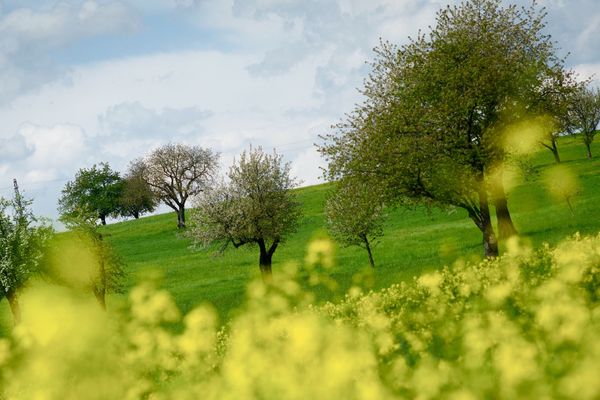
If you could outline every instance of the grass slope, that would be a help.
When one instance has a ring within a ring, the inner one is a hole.
[[[181,309],[186,312],[201,302],[211,302],[225,320],[243,302],[245,287],[249,279],[258,275],[258,250],[252,247],[228,250],[222,256],[215,256],[212,251],[190,249],[190,241],[177,232],[175,215],[171,213],[108,225],[104,229],[107,238],[127,263],[127,288],[132,287],[141,277],[154,270],[163,275],[163,286],[172,293]],[[373,288],[381,288],[460,259],[481,259],[481,234],[462,210],[445,210],[417,208],[411,210],[401,209],[390,211],[384,236],[374,250],[376,265],[373,278]],[[578,138],[564,138],[559,144],[563,164],[576,173],[579,180],[580,193],[573,201],[575,215],[571,214],[565,202],[552,198],[544,186],[542,177],[545,171],[554,165],[552,154],[546,150],[540,150],[532,159],[533,164],[540,173],[538,177],[518,183],[509,193],[509,205],[516,225],[521,234],[536,245],[546,242],[552,244],[573,233],[596,233],[600,228],[600,143],[595,143],[593,150],[598,157],[591,161],[585,159],[584,147]],[[299,229],[274,255],[273,271],[276,275],[282,264],[303,259],[307,245],[312,238],[326,234],[323,207],[330,185],[320,185],[298,189],[297,193],[305,213]],[[337,254],[337,267],[333,273],[335,279],[345,288],[351,284],[353,276],[368,267],[368,261],[364,250],[357,248],[339,248]],[[2,301],[1,319],[7,321],[7,304]]]

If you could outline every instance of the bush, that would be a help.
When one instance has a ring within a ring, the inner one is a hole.
[[[232,399],[259,398],[324,399],[383,398],[460,399],[493,398],[565,398],[592,399],[600,397],[600,338],[600,236],[583,238],[576,235],[554,249],[545,246],[537,251],[513,239],[505,256],[496,260],[473,264],[460,263],[380,291],[364,293],[357,287],[352,288],[341,302],[313,305],[314,295],[301,289],[294,264],[274,276],[272,283],[253,282],[249,287],[247,304],[231,322],[220,328],[214,311],[204,304],[182,318],[170,295],[148,282],[130,291],[128,311],[116,319],[101,312],[95,306],[64,292],[37,290],[28,295],[23,323],[10,338],[0,341],[0,398],[125,398]],[[305,258],[309,271],[324,271],[331,263],[331,253],[323,243]]]

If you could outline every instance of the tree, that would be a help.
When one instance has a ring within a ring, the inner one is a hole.
[[[191,237],[198,243],[207,246],[215,242],[220,242],[222,252],[230,243],[236,248],[247,244],[256,245],[259,249],[259,267],[264,280],[269,280],[272,273],[272,255],[288,235],[295,231],[300,214],[300,206],[291,190],[297,185],[295,179],[291,178],[289,163],[282,163],[282,156],[275,153],[266,155],[260,147],[242,153],[230,168],[228,174],[229,182],[218,184],[204,193],[198,202],[196,212],[193,216],[194,224],[190,232]]]
[[[569,113],[575,129],[582,135],[583,141],[586,147],[588,159],[592,159],[591,145],[595,137],[600,120],[600,88],[593,89],[588,87],[583,87],[571,101]]]
[[[383,206],[380,199],[373,188],[363,182],[354,182],[342,181],[337,183],[336,191],[326,202],[325,211],[329,230],[333,237],[345,245],[364,247],[368,254],[370,266],[374,269],[375,265],[371,248],[375,239],[383,235]]]
[[[541,145],[551,151],[554,157],[556,164],[560,164],[561,161],[557,143],[558,138],[562,135],[573,132],[576,128],[574,119],[570,110],[574,100],[583,89],[588,82],[578,82],[572,73],[565,72],[561,75],[555,76],[555,81],[552,85],[548,85],[551,90],[547,90],[546,94],[541,100],[544,108],[547,113],[552,119],[551,127],[547,131],[545,137],[540,141]]]
[[[85,209],[78,209],[77,211],[69,214],[62,215],[60,219],[70,231],[55,238],[44,262],[44,274],[54,282],[71,288],[91,291],[102,309],[106,311],[106,293],[123,293],[122,280],[125,274],[122,259],[115,253],[98,228],[96,214]]]
[[[180,144],[167,144],[155,150],[143,160],[138,160],[134,163],[139,164],[144,178],[158,198],[177,213],[178,221],[178,228],[185,228],[185,204],[190,197],[198,195],[206,190],[211,184],[218,167],[219,154],[205,148]]]
[[[19,190],[16,178],[14,184],[14,199],[8,200],[0,197],[0,294],[8,300],[15,324],[20,323],[19,293],[33,275],[40,272],[40,263],[48,242],[53,233],[53,228],[45,221],[39,219],[28,209],[32,202],[23,198]]]
[[[74,181],[68,182],[62,192],[62,196],[59,200],[59,212],[65,216],[78,214],[80,210],[84,209],[95,214],[96,218],[101,220],[102,225],[106,225],[106,218],[111,215],[118,216],[120,209],[120,201],[124,187],[123,182],[118,172],[112,170],[108,163],[103,162],[97,165],[95,163],[90,169],[80,169],[77,173]]]
[[[158,201],[149,184],[144,180],[143,171],[143,166],[138,162],[132,162],[124,179],[124,186],[120,201],[121,215],[126,216],[132,216],[137,220],[141,214],[154,211],[157,205]]]
[[[543,32],[544,13],[534,9],[519,9],[515,6],[502,7],[500,0],[471,0],[441,10],[437,16],[437,23],[428,35],[421,35],[400,48],[384,41],[377,49],[371,72],[362,91],[366,98],[332,134],[325,136],[326,143],[319,149],[329,162],[326,176],[330,179],[338,179],[348,176],[376,179],[394,199],[406,198],[438,205],[453,205],[464,209],[482,233],[484,252],[488,258],[498,255],[497,239],[491,221],[489,203],[493,202],[502,225],[508,229],[501,236],[516,234],[502,181],[494,182],[494,190],[490,199],[490,181],[507,156],[503,133],[505,126],[544,112],[544,100],[554,89],[556,82],[569,80],[569,73],[564,71],[562,60],[555,58],[553,44]]]

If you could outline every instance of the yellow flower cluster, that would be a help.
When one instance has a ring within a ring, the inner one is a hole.
[[[128,309],[116,314],[103,314],[91,300],[71,292],[54,288],[32,288],[23,298],[23,322],[9,338],[0,339],[0,399],[256,399],[451,399],[455,400],[545,398],[600,399],[600,241],[600,237],[575,237],[552,249],[546,246],[536,251],[522,241],[510,241],[506,255],[494,261],[472,264],[460,263],[380,291],[366,293],[354,286],[341,301],[317,305],[314,294],[301,288],[326,283],[323,276],[334,267],[333,245],[324,239],[310,246],[303,268],[293,264],[277,272],[270,283],[253,282],[249,285],[246,305],[229,323],[221,327],[211,306],[203,305],[182,317],[170,295],[147,282],[130,291]]]

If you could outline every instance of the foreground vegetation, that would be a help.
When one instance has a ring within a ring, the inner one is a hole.
[[[551,249],[547,245],[537,251],[513,238],[504,257],[475,264],[460,263],[378,292],[365,293],[359,284],[354,285],[342,301],[313,307],[314,293],[302,286],[335,289],[327,274],[334,265],[332,244],[327,240],[314,241],[309,248],[300,276],[294,263],[281,267],[269,285],[256,280],[247,287],[248,300],[240,313],[221,329],[213,307],[203,305],[182,316],[168,292],[148,281],[131,290],[127,305],[121,313],[103,314],[92,299],[55,289],[30,291],[24,299],[24,319],[11,338],[0,340],[0,397],[12,399],[50,398],[71,399],[207,398],[224,399],[255,398],[373,399],[400,398],[449,399],[502,398],[565,398],[594,399],[600,397],[600,385],[595,374],[600,367],[600,236],[583,238],[576,236]],[[171,326],[182,320],[185,328],[175,333]]]

